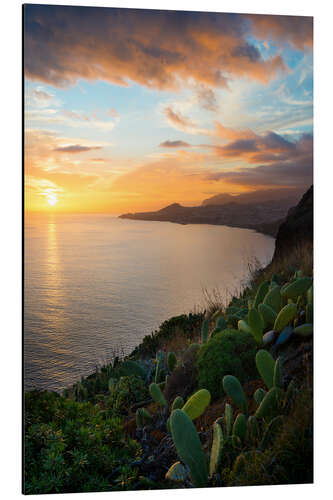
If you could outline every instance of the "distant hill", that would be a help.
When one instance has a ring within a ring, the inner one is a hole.
[[[203,206],[212,205],[221,205],[232,202],[241,204],[258,203],[269,201],[281,201],[284,205],[294,206],[299,200],[304,192],[304,189],[294,188],[282,189],[257,190],[252,192],[242,193],[238,195],[231,195],[227,193],[222,193],[203,200],[202,204]]]
[[[290,207],[296,205],[300,196],[298,198],[295,189],[291,197],[289,190],[287,196],[277,196],[276,192],[272,195],[274,199],[265,199],[272,190],[267,190],[265,194],[257,192],[257,197],[252,193],[246,196],[242,195],[236,200],[231,196],[232,200],[222,204],[212,204],[205,200],[206,204],[200,206],[188,207],[184,207],[178,203],[174,203],[154,212],[129,213],[121,215],[120,218],[139,220],[165,221],[183,224],[204,224],[225,225],[235,227],[250,228],[270,235],[275,236],[279,226],[286,216]],[[229,195],[222,195],[226,196],[225,200],[229,200]]]

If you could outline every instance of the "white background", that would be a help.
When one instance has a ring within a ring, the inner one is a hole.
[[[220,1],[176,0],[96,1],[70,1],[46,2],[41,0],[34,3],[42,4],[85,5],[152,8],[269,14],[281,14],[314,16],[315,36],[315,160],[314,168],[315,182],[315,315],[316,319],[315,334],[315,485],[309,485],[161,491],[118,493],[112,493],[112,498],[127,499],[158,498],[222,498],[266,499],[307,498],[332,498],[333,486],[332,458],[333,412],[333,325],[332,316],[333,308],[332,249],[333,233],[332,218],[333,214],[332,157],[333,133],[332,121],[333,63],[332,50],[333,46],[332,3],[326,0],[278,0],[231,0]],[[21,7],[22,3],[15,0],[1,1],[1,63],[1,113],[0,117],[1,137],[1,241],[0,246],[1,320],[0,324],[1,346],[0,438],[1,464],[0,496],[5,499],[19,498],[21,494],[21,299],[22,288],[21,267],[21,211],[22,207],[21,134]],[[59,495],[54,498],[104,498],[110,493],[93,494]],[[42,494],[30,498],[45,498]]]

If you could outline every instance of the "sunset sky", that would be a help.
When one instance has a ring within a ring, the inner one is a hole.
[[[219,193],[236,193],[257,189],[298,187],[306,189],[312,182],[313,130],[313,86],[312,17],[297,17],[227,14],[26,5],[25,10],[25,53],[25,161],[26,209],[39,212],[102,212],[115,213],[158,209],[170,203],[179,202],[185,205],[198,205],[204,199]]]

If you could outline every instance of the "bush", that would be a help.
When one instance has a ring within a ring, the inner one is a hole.
[[[235,330],[227,329],[216,335],[204,345],[200,349],[197,360],[197,366],[199,373],[199,387],[208,389],[214,399],[218,398],[223,393],[222,382],[223,377],[228,374],[236,376],[242,384],[251,378],[257,376],[257,372],[255,364],[256,344],[251,334],[246,333]]]
[[[97,405],[75,402],[53,393],[33,391],[25,394],[25,446],[24,450],[25,464],[25,476],[24,493],[29,494],[41,494],[63,492],[106,491],[123,489],[118,482],[122,474],[122,470],[116,475],[119,465],[127,467],[140,456],[141,450],[139,444],[124,436],[120,418],[108,416],[106,412]],[[131,474],[127,479],[132,479],[135,474],[132,468]]]
[[[110,387],[110,395],[106,405],[113,415],[127,414],[132,404],[143,401],[149,397],[149,393],[146,385],[142,379],[133,375],[122,377]]]
[[[204,317],[204,313],[196,313],[194,314],[190,313],[187,315],[185,314],[173,317],[163,322],[157,331],[154,332],[150,335],[145,336],[139,346],[134,349],[130,356],[136,358],[154,357],[157,351],[163,347],[166,343],[180,335],[182,335],[190,341],[199,336],[202,322]]]

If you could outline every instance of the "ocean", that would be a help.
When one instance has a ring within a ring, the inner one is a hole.
[[[37,388],[61,391],[112,358],[114,354],[127,354],[165,320],[175,315],[201,310],[205,307],[204,290],[217,290],[224,299],[242,287],[248,276],[248,264],[256,258],[263,266],[269,262],[274,250],[274,239],[252,230],[209,225],[181,225],[165,222],[138,221],[122,219],[108,215],[53,215],[27,216],[25,225],[24,350],[24,367],[25,389]]]

